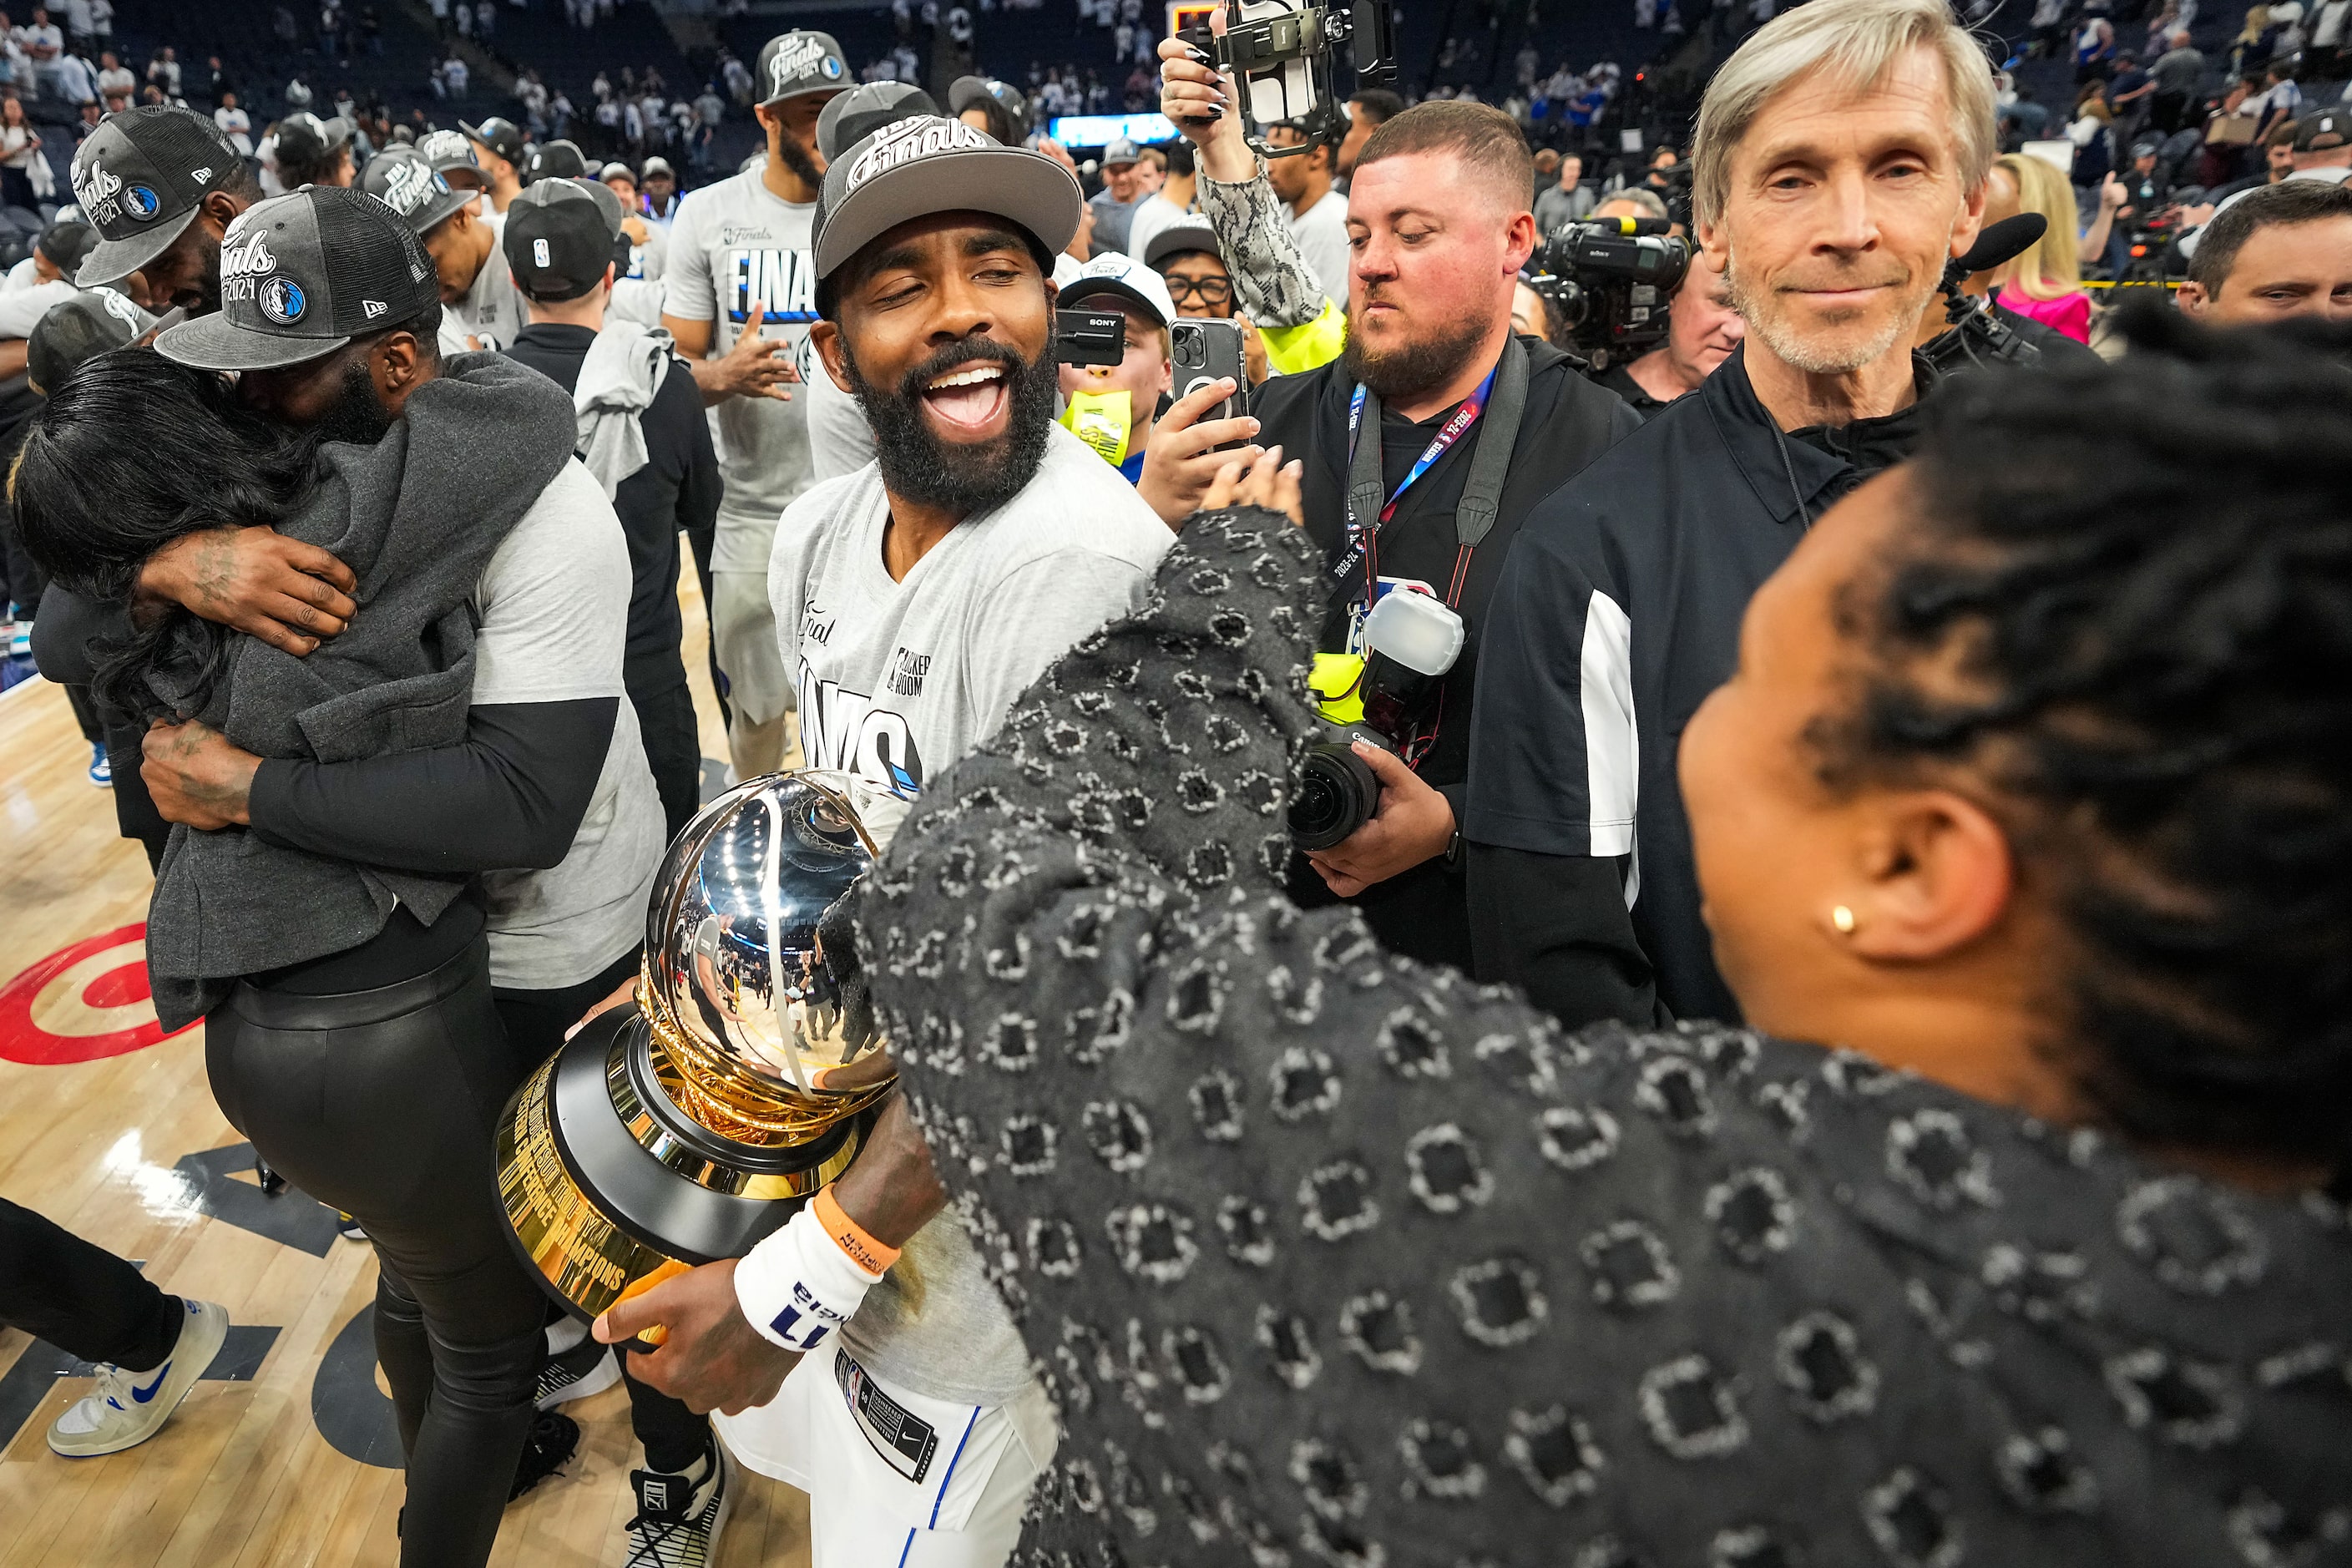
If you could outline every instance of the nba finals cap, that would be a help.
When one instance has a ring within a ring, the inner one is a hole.
[[[812,240],[816,275],[823,281],[872,240],[904,222],[942,212],[976,211],[1005,218],[1033,235],[1049,257],[1066,247],[1077,230],[1084,199],[1076,180],[1063,165],[1027,149],[1008,148],[959,121],[919,116],[884,126],[830,163],[821,192]]]
[[[2304,153],[2331,149],[2346,145],[2352,138],[2352,112],[2341,108],[2329,108],[2305,115],[2296,123],[2293,145],[2294,152]]]
[[[893,80],[860,84],[831,99],[821,110],[815,135],[818,151],[828,163],[882,126],[914,115],[938,116],[937,101],[919,88]]]
[[[415,150],[454,188],[475,190],[488,188],[488,176],[479,165],[473,142],[458,132],[440,130],[429,132],[415,142]]]
[[[100,239],[97,231],[87,224],[74,219],[60,217],[41,232],[34,242],[34,248],[58,268],[63,278],[71,279]]]
[[[1019,90],[1003,80],[973,75],[959,78],[950,87],[949,113],[957,116],[983,100],[993,100],[1009,117],[1016,137],[1027,134],[1029,116],[1026,100]]]
[[[408,222],[378,197],[345,188],[313,186],[251,206],[231,224],[221,246],[221,310],[172,326],[155,341],[156,351],[183,364],[221,371],[258,370],[304,363],[340,349],[360,335],[415,319],[440,299],[438,275]]]
[[[26,380],[32,390],[46,395],[59,386],[80,364],[100,353],[128,345],[153,328],[156,319],[122,294],[110,289],[95,289],[62,300],[44,314],[26,339]]]
[[[339,116],[324,120],[307,110],[292,113],[278,121],[276,135],[279,159],[300,164],[315,163],[334,149],[350,143],[354,131],[350,121]]]
[[[371,159],[361,174],[359,187],[406,220],[415,233],[422,235],[475,200],[475,190],[455,188],[417,147],[390,147]]]
[[[1162,277],[1145,264],[1116,252],[1098,257],[1084,265],[1074,279],[1060,288],[1058,304],[1068,308],[1083,299],[1108,296],[1139,304],[1164,328],[1179,314]]]
[[[1139,161],[1139,153],[1135,143],[1129,140],[1120,139],[1113,142],[1108,146],[1101,159],[1101,166],[1106,169],[1134,164]]]
[[[550,180],[530,184],[510,204],[500,241],[516,285],[524,295],[536,301],[557,302],[581,298],[601,282],[614,258],[618,204],[609,212],[585,184],[566,180]]]
[[[77,151],[70,174],[77,205],[101,238],[74,279],[83,289],[119,281],[160,255],[185,230],[205,197],[242,164],[242,157],[208,119],[173,106],[143,106],[117,112],[101,121]]]
[[[1147,242],[1142,258],[1146,266],[1157,269],[1174,256],[1202,251],[1223,258],[1216,231],[1205,221],[1189,217],[1165,226]]]
[[[794,30],[772,38],[761,48],[757,58],[756,76],[761,105],[772,105],[804,94],[840,90],[854,81],[839,45],[830,34],[811,30]]]
[[[547,179],[577,179],[588,174],[588,167],[583,151],[572,141],[559,139],[532,146],[523,165],[521,178],[525,185]]]
[[[523,132],[511,121],[501,117],[490,117],[477,126],[459,121],[459,130],[467,139],[486,148],[496,155],[520,167],[525,155],[526,141]]]

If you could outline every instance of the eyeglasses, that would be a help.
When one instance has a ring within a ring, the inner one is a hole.
[[[1229,279],[1190,279],[1170,274],[1164,279],[1171,299],[1180,301],[1195,298],[1205,304],[1223,304],[1232,298],[1233,287]]]

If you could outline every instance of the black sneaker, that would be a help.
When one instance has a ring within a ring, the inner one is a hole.
[[[551,1355],[541,1365],[533,1400],[539,1411],[551,1411],[558,1405],[601,1393],[620,1380],[621,1372],[613,1349],[592,1339],[585,1339],[569,1350]]]
[[[538,1414],[519,1462],[508,1501],[519,1500],[549,1477],[558,1473],[573,1456],[580,1441],[581,1428],[571,1417],[553,1411]]]
[[[707,1568],[716,1561],[719,1545],[731,1506],[732,1463],[715,1437],[698,1470],[674,1475],[638,1469],[630,1473],[639,1509],[626,1525],[627,1547],[622,1568]]]

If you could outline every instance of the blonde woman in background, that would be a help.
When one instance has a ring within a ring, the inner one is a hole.
[[[2038,321],[2074,340],[2088,343],[2091,299],[2081,284],[2078,247],[2079,223],[2075,195],[2067,177],[2043,160],[2028,154],[2008,154],[1998,159],[1995,166],[2013,182],[2018,192],[2018,211],[2041,214],[2049,224],[2041,239],[2000,270],[1995,298],[2003,308]]]

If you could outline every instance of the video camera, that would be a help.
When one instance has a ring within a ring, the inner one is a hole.
[[[1670,299],[1688,270],[1692,253],[1688,240],[1671,235],[1669,222],[1646,216],[1570,221],[1542,239],[1530,261],[1530,285],[1546,297],[1578,351],[1599,370],[1647,351],[1667,336]]]
[[[1205,20],[1181,33],[1184,40],[1213,57],[1219,70],[1232,74],[1239,89],[1237,108],[1245,141],[1258,154],[1270,159],[1304,153],[1321,144],[1336,144],[1346,133],[1349,121],[1336,85],[1339,51],[1349,47],[1358,86],[1381,85],[1395,79],[1396,65],[1389,0],[1356,0],[1352,6],[1294,4],[1292,0],[1232,0],[1224,36],[1214,37]],[[1275,125],[1289,126],[1304,138],[1298,146],[1277,146],[1265,140],[1265,132]]]

